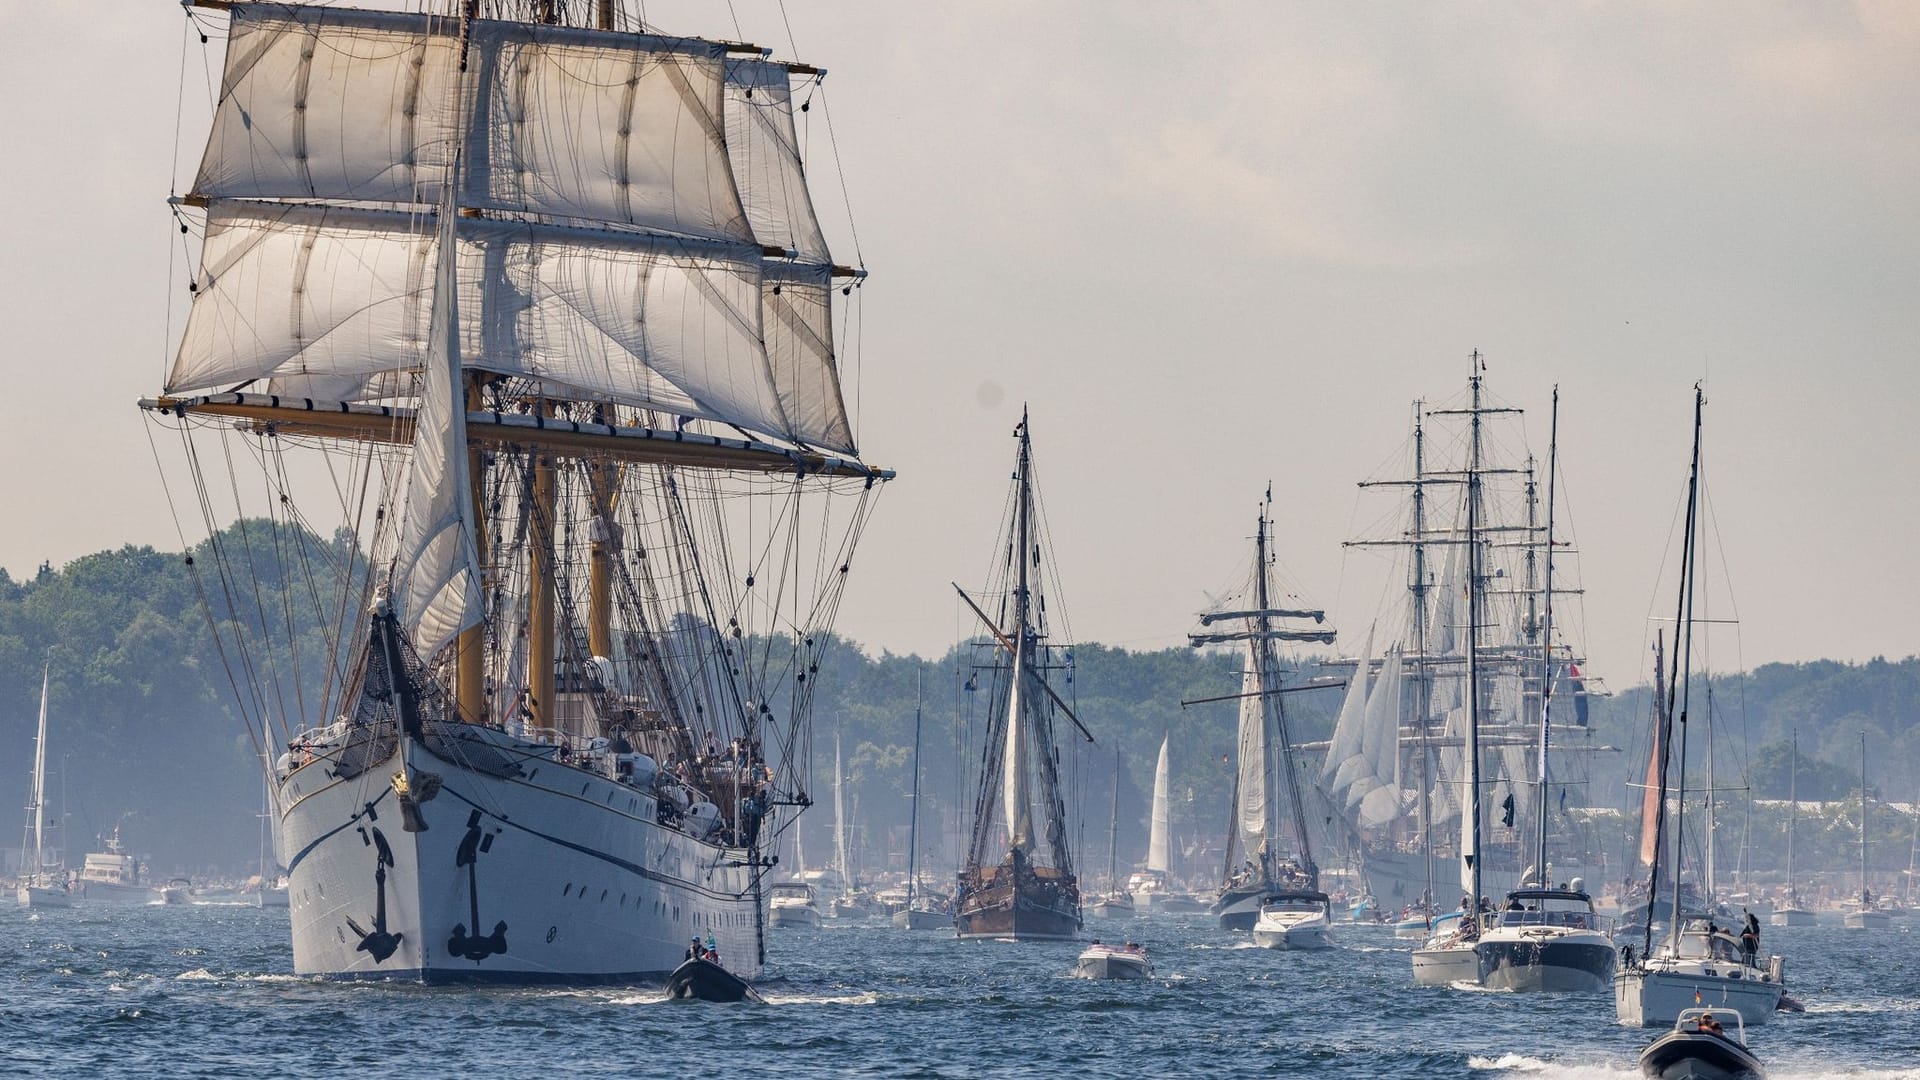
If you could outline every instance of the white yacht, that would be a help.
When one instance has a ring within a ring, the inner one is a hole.
[[[23,861],[27,861],[17,888],[17,900],[23,906],[32,908],[69,907],[74,896],[64,865],[50,865],[47,860],[45,800],[45,765],[48,716],[48,689],[50,678],[50,659],[43,669],[43,684],[39,714],[32,779],[22,851]]]
[[[1480,982],[1488,988],[1521,991],[1601,992],[1607,989],[1615,968],[1616,956],[1612,940],[1605,932],[1589,898],[1576,878],[1571,889],[1526,888],[1509,893],[1505,909],[1494,918],[1477,943]]]
[[[822,918],[813,889],[809,884],[800,880],[773,884],[769,894],[769,924],[776,927],[796,927],[819,928]]]
[[[1612,979],[1619,1024],[1662,1027],[1672,1025],[1683,1009],[1699,1006],[1737,1011],[1745,1025],[1765,1024],[1771,1018],[1784,991],[1784,960],[1778,956],[1767,957],[1765,967],[1759,966],[1759,958],[1744,953],[1737,935],[1698,919],[1683,930],[1673,942],[1658,947],[1652,956],[1624,962]]]
[[[1423,946],[1412,952],[1412,968],[1415,986],[1447,986],[1457,983],[1478,984],[1480,977],[1480,964],[1477,948],[1477,936],[1473,922],[1464,912],[1457,911],[1435,916],[1432,935]]]
[[[1314,891],[1285,891],[1272,894],[1262,905],[1252,931],[1255,943],[1264,948],[1280,950],[1306,950],[1331,948],[1329,898],[1325,893]]]

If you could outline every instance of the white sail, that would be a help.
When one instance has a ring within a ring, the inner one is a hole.
[[[472,522],[472,490],[467,449],[465,392],[460,380],[460,347],[453,245],[449,241],[452,216],[443,214],[429,327],[429,338],[409,467],[409,479],[392,587],[400,618],[417,653],[424,659],[432,657],[461,631],[480,622],[484,610]]]
[[[1155,773],[1147,865],[1148,870],[1164,873],[1170,870],[1169,849],[1170,825],[1169,780],[1169,737],[1163,737]]]
[[[455,19],[256,3],[237,8],[220,103],[192,196],[207,205],[207,231],[191,314],[166,390],[177,395],[268,380],[271,392],[333,401],[406,396],[424,359],[437,205],[456,193],[462,348],[469,367],[544,381],[550,393],[607,400],[737,426],[765,436],[852,454],[855,450],[839,382],[831,325],[831,260],[804,189],[783,67],[743,62],[728,66],[716,43],[482,20],[475,23],[464,100],[457,90]],[[463,145],[463,179],[452,193],[443,180],[460,136],[459,100],[478,112]],[[751,223],[733,170],[737,159],[754,208]]]
[[[1267,761],[1266,744],[1266,702],[1259,670],[1258,643],[1249,642],[1243,677],[1238,736],[1239,823],[1246,849],[1252,853],[1266,837],[1268,812],[1266,780]]]
[[[836,717],[834,747],[834,780],[833,787],[835,868],[843,885],[848,886],[852,884],[846,841],[847,834],[843,790],[845,776],[842,755],[840,723]]]
[[[728,154],[752,232],[760,244],[792,251],[799,261],[816,264],[831,263],[831,257],[817,219],[806,182],[792,110],[790,76],[786,65],[757,59],[736,59],[725,62],[726,96],[725,124]]]
[[[195,195],[436,205],[461,131],[462,105],[476,118],[465,138],[465,164],[456,203],[464,208],[541,214],[709,238],[745,241],[752,238],[728,165],[723,118],[724,53],[718,43],[480,19],[471,24],[464,103],[459,92],[459,20],[401,13],[260,3],[234,6],[219,105],[194,186]]]
[[[38,719],[32,789],[33,825],[33,863],[31,872],[37,874],[45,869],[44,850],[45,763],[48,720],[48,691],[50,683],[50,661],[43,668],[43,685]]]
[[[1368,765],[1362,753],[1366,728],[1366,707],[1372,660],[1372,632],[1370,628],[1345,694],[1323,771],[1323,777],[1330,781],[1330,792],[1337,803],[1344,803],[1351,789],[1368,774]]]
[[[1399,728],[1404,682],[1403,653],[1397,648],[1388,651],[1380,674],[1368,699],[1366,715],[1366,735],[1363,746],[1371,787],[1356,800],[1350,801],[1349,808],[1355,815],[1355,823],[1362,828],[1378,828],[1397,818],[1401,812],[1399,764]]]
[[[1009,690],[1007,731],[1003,763],[1003,809],[1009,836],[1010,847],[1023,849],[1029,847],[1032,840],[1031,817],[1031,800],[1026,759],[1023,691],[1025,668],[1021,649],[1017,647]]]

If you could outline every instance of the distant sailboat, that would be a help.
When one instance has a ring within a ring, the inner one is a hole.
[[[1132,918],[1136,910],[1132,894],[1121,888],[1117,872],[1117,832],[1118,828],[1119,782],[1122,765],[1120,754],[1116,748],[1113,760],[1113,777],[1109,827],[1109,865],[1107,871],[1107,891],[1091,905],[1090,912],[1094,917],[1107,919]]]
[[[1797,755],[1797,728],[1793,731],[1791,749],[1789,815],[1787,827],[1786,880],[1785,901],[1773,910],[1769,922],[1777,927],[1809,926],[1817,923],[1816,915],[1803,905],[1798,895],[1794,864],[1794,850],[1797,819]]]
[[[1137,911],[1144,912],[1163,907],[1173,890],[1169,857],[1171,817],[1169,791],[1170,776],[1169,763],[1170,736],[1163,736],[1156,766],[1151,808],[1148,851],[1145,869],[1131,875],[1127,887]]]
[[[1890,928],[1890,915],[1876,907],[1868,883],[1867,834],[1868,830],[1869,804],[1867,785],[1867,737],[1863,731],[1860,737],[1862,767],[1861,772],[1859,839],[1860,869],[1858,909],[1844,914],[1844,927],[1850,930],[1881,930]]]
[[[987,731],[987,748],[976,794],[973,827],[955,898],[955,926],[959,937],[1034,940],[1073,938],[1082,927],[1081,891],[1072,860],[1060,780],[1056,718],[1064,716],[1085,735],[1087,731],[1046,678],[1058,649],[1046,640],[1047,608],[1040,570],[1051,563],[1041,557],[1041,530],[1036,519],[1030,424],[1025,414],[1015,432],[1017,443],[1012,516],[1001,548],[1008,556],[995,578],[1004,588],[999,618],[992,617],[964,591],[960,593],[994,640],[996,661]]]
[[[952,926],[952,918],[943,898],[929,894],[920,884],[917,859],[918,849],[921,768],[920,755],[922,740],[922,673],[916,672],[916,703],[912,767],[913,771],[908,860],[908,872],[904,906],[890,916],[896,929],[933,930]]]
[[[45,808],[46,792],[45,769],[50,671],[50,657],[43,667],[43,683],[38,719],[33,770],[22,851],[23,860],[27,860],[17,890],[17,899],[23,907],[62,908],[71,906],[73,894],[64,865],[59,859],[49,864],[47,857]]]

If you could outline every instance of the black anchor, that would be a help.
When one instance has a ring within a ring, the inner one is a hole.
[[[491,955],[507,952],[506,932],[507,924],[503,921],[497,921],[491,934],[482,937],[476,933],[480,924],[476,871],[478,854],[490,849],[492,838],[484,834],[480,826],[481,812],[473,809],[470,813],[466,832],[456,854],[456,867],[465,867],[468,871],[470,900],[470,920],[476,931],[471,937],[467,932],[466,924],[457,924],[448,941],[448,950],[453,955],[478,962]]]
[[[368,952],[377,963],[386,960],[396,951],[404,935],[399,933],[389,933],[387,929],[385,892],[386,868],[396,865],[389,845],[378,827],[371,829],[371,840],[376,849],[376,870],[377,906],[373,921],[374,929],[370,932],[363,929],[349,916],[346,920],[347,924],[360,939],[355,950]]]

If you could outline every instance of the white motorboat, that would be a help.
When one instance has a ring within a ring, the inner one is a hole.
[[[1698,921],[1682,930],[1676,942],[1658,947],[1652,956],[1631,960],[1625,955],[1613,981],[1618,1023],[1633,1026],[1665,1026],[1674,1022],[1684,1010],[1696,1006],[1737,1011],[1744,1024],[1766,1024],[1777,1009],[1784,990],[1784,960],[1778,956],[1768,957],[1765,968],[1742,949],[1740,939],[1729,931]]]
[[[1254,942],[1264,948],[1280,950],[1303,950],[1331,948],[1329,899],[1324,892],[1288,891],[1274,894],[1262,905],[1252,931]]]
[[[812,886],[800,880],[774,884],[769,891],[769,925],[776,927],[792,927],[819,928],[822,918]]]
[[[1433,939],[1412,953],[1412,967],[1415,986],[1449,986],[1457,983],[1478,984],[1480,976],[1480,963],[1474,940],[1456,933],[1450,933],[1446,936]]]
[[[147,880],[146,867],[124,849],[120,835],[118,822],[104,843],[105,851],[89,853],[85,857],[79,883],[85,897],[88,901],[130,904],[149,904],[161,898],[158,890]]]
[[[1764,1080],[1765,1073],[1760,1063],[1747,1047],[1743,1023],[1737,1013],[1705,1008],[1690,1008],[1682,1011],[1673,1028],[1643,1051],[1639,1059],[1643,1075],[1658,1080]],[[1724,1028],[1730,1019],[1735,1027],[1730,1035]]]
[[[1078,957],[1073,974],[1076,978],[1097,979],[1140,980],[1151,978],[1153,974],[1151,962],[1143,948],[1133,943],[1117,946],[1104,944],[1096,940]]]
[[[1607,989],[1615,969],[1616,955],[1612,940],[1605,932],[1587,893],[1578,889],[1578,878],[1572,890],[1524,889],[1509,892],[1506,908],[1493,919],[1478,943],[1479,981],[1488,988],[1519,991],[1601,992]]]

